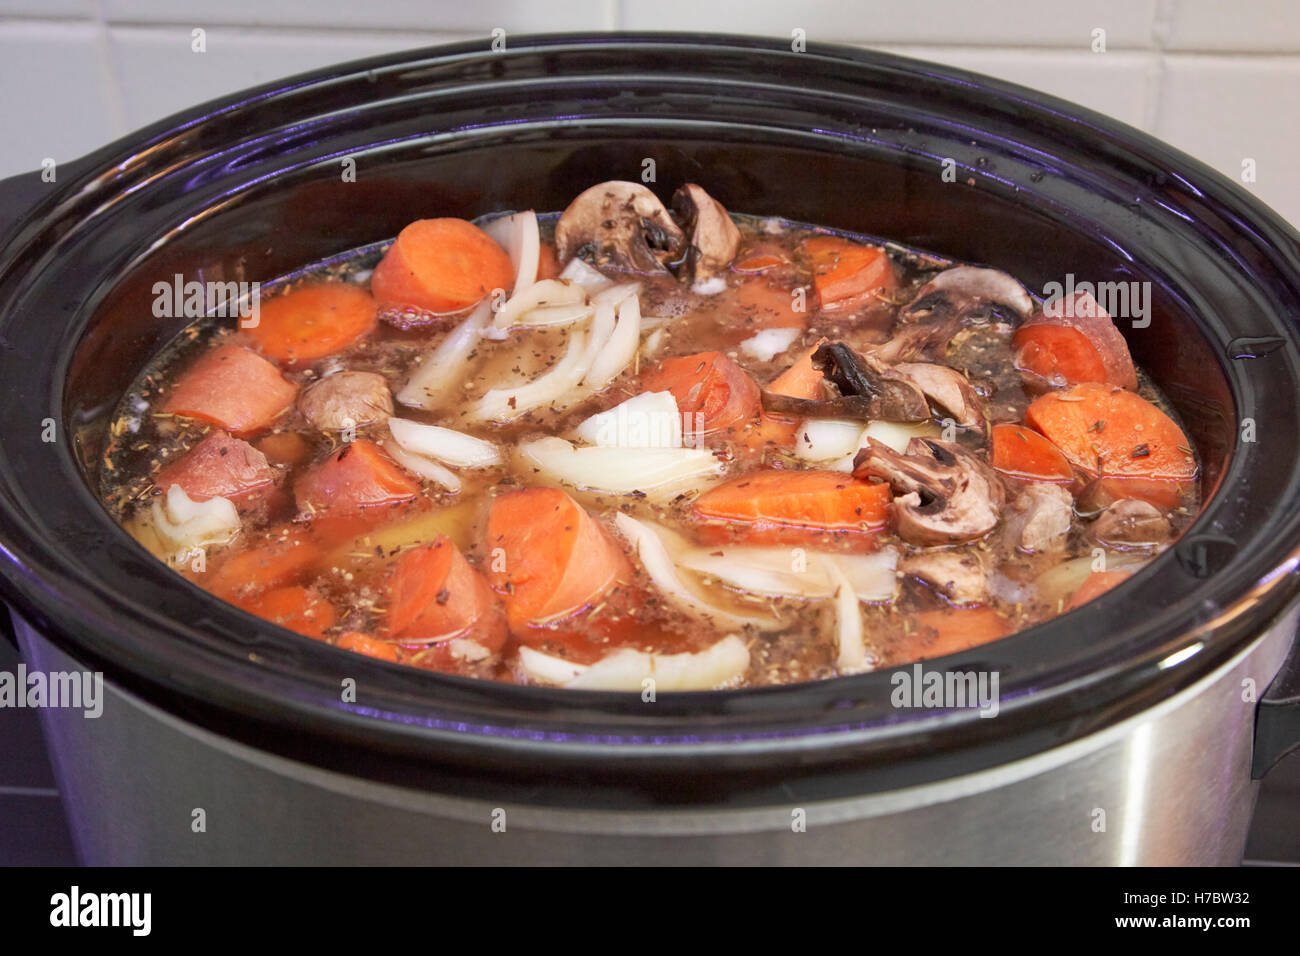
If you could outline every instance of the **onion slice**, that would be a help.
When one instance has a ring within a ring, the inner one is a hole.
[[[450,429],[399,418],[390,418],[387,423],[394,440],[406,451],[442,462],[453,467],[474,468],[492,467],[501,464],[502,457],[496,445],[483,439]]]
[[[490,329],[502,334],[512,328],[531,325],[528,318],[533,312],[541,310],[558,310],[543,316],[536,324],[545,326],[576,322],[590,315],[591,310],[588,304],[587,291],[580,285],[557,279],[548,279],[534,283],[524,290],[515,293],[493,316]]]
[[[516,270],[516,274],[512,296],[517,296],[536,282],[540,258],[540,236],[537,218],[533,209],[497,218],[483,224],[482,229],[507,252]]]
[[[383,442],[382,447],[398,464],[420,477],[435,482],[451,492],[456,493],[462,489],[462,483],[458,476],[440,464],[426,457],[406,451],[395,441],[390,439]]]
[[[573,257],[559,275],[560,279],[571,281],[592,291],[598,290],[613,285],[612,281],[579,257]]]
[[[835,590],[833,599],[835,608],[838,649],[836,668],[842,674],[862,673],[874,669],[875,661],[866,650],[862,614],[852,584],[839,567],[835,558],[828,556],[819,556],[822,565]]]
[[[575,447],[565,439],[549,436],[521,442],[517,449],[523,468],[536,470],[543,478],[584,491],[620,496],[641,495],[653,502],[664,502],[684,492],[698,489],[708,480],[720,476],[724,466],[709,449],[679,448],[627,448],[608,446]]]
[[[591,445],[632,448],[679,448],[683,446],[682,419],[678,404],[670,391],[641,393],[605,411],[591,416],[578,425],[574,433],[582,441]]]
[[[429,355],[424,358],[405,386],[397,393],[396,398],[400,404],[432,411],[461,397],[457,388],[468,372],[469,355],[479,343],[492,314],[490,299],[483,299],[459,325],[455,327]]]
[[[739,680],[748,669],[750,660],[749,652],[744,642],[736,635],[728,635],[704,650],[696,653],[654,654],[627,648],[615,650],[565,684],[566,688],[594,690],[639,691],[651,680],[655,691],[685,691],[714,689]]]
[[[639,520],[620,512],[614,516],[615,528],[632,547],[645,570],[666,600],[682,610],[717,626],[729,629],[751,626],[761,630],[773,630],[785,626],[779,618],[769,613],[747,614],[723,607],[711,600],[703,590],[681,576],[673,558],[689,547],[681,537],[669,529]]]
[[[590,392],[598,391],[606,386],[624,370],[633,360],[640,341],[641,321],[639,300],[632,284],[631,291],[620,300],[616,300],[617,322],[611,334],[599,350],[583,382],[584,388]],[[610,299],[600,300],[598,295],[594,300],[598,311],[609,303]],[[623,286],[609,291],[616,291]]]
[[[181,561],[193,550],[227,543],[237,535],[241,528],[241,521],[234,503],[223,497],[212,497],[202,501],[192,500],[179,484],[172,484],[166,490],[165,495],[153,502],[149,514],[151,525],[162,545]]]

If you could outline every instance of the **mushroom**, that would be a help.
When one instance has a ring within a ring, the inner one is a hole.
[[[1012,503],[1008,524],[1017,529],[1014,539],[1019,549],[1032,553],[1054,552],[1063,549],[1070,530],[1073,513],[1073,498],[1067,490],[1059,485],[1037,482],[1028,485]]]
[[[872,357],[858,353],[843,343],[838,342],[820,346],[812,356],[813,366],[822,372],[826,380],[835,386],[843,397],[859,396],[870,399],[872,410],[869,418],[903,422],[922,421],[930,418],[929,406],[924,394],[913,382]]]
[[[646,186],[626,181],[610,181],[589,188],[575,198],[560,217],[555,232],[557,254],[562,263],[576,256],[589,260],[595,265],[618,270],[654,274],[667,272],[667,264],[677,262],[682,256],[686,238],[661,201]]]
[[[913,438],[908,445],[903,456],[873,438],[855,457],[853,476],[860,478],[878,477],[888,481],[896,494],[893,507],[899,535],[910,543],[924,545],[953,544],[982,538],[996,526],[1004,499],[1004,490],[997,476],[988,465],[958,445],[924,438]]]
[[[956,425],[966,428],[977,428],[987,436],[988,424],[982,400],[962,372],[948,366],[929,363],[900,363],[893,366],[893,371],[903,376],[917,386],[930,403],[949,413]]]
[[[892,337],[874,350],[876,357],[891,361],[901,361],[928,356],[936,357],[946,348],[949,340],[969,321],[983,322],[996,315],[999,309],[1008,309],[1022,320],[1030,314],[1034,304],[1023,286],[1010,276],[997,270],[965,266],[959,266],[943,271],[921,287],[900,313]]]
[[[299,409],[310,424],[322,431],[331,432],[372,424],[390,418],[394,409],[386,378],[378,373],[355,371],[340,371],[324,378],[307,388],[299,399]]]
[[[1121,499],[1108,506],[1096,519],[1092,527],[1092,534],[1096,541],[1103,545],[1121,548],[1150,548],[1162,545],[1169,539],[1172,533],[1170,522],[1159,509],[1147,502],[1135,499]]]
[[[962,605],[982,603],[986,602],[989,596],[988,573],[983,554],[973,549],[961,550],[944,549],[923,551],[905,557],[901,563],[901,570],[931,585],[956,604]]]
[[[678,275],[693,284],[713,279],[727,269],[735,256],[740,244],[740,232],[723,206],[714,199],[699,185],[688,183],[679,188],[673,196],[672,205],[674,215],[689,234],[689,245]]]

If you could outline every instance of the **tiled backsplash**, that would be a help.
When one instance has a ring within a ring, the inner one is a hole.
[[[0,0],[0,177],[37,168],[44,158],[70,159],[153,120],[210,98],[286,75],[364,56],[457,40],[488,39],[494,27],[515,33],[573,30],[699,30],[789,37],[800,29],[808,40],[852,43],[943,62],[1039,88],[1139,126],[1200,158],[1240,182],[1247,164],[1256,180],[1244,184],[1288,218],[1300,224],[1300,178],[1293,170],[1300,147],[1300,3],[1295,0],[1075,0],[1002,0],[995,4],[932,0],[924,4],[884,0],[791,3],[786,0],[654,0],[473,0],[382,0],[368,3],[340,0]],[[205,30],[205,53],[191,51],[193,29]]]

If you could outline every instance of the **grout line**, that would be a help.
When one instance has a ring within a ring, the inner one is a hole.
[[[124,93],[118,72],[115,67],[104,8],[104,0],[95,0],[96,18],[96,54],[101,75],[107,79],[106,94],[110,121],[113,129],[113,139],[124,135],[132,129],[127,122],[127,113]]]
[[[26,787],[15,786],[0,786],[0,796],[52,797],[57,798],[59,795],[59,790],[52,788]]]

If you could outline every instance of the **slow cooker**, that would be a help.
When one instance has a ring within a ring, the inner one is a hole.
[[[88,863],[1239,863],[1258,779],[1300,739],[1300,660],[1294,652],[1300,532],[1300,236],[1262,203],[1205,166],[1132,128],[1041,93],[948,67],[862,50],[735,37],[667,34],[513,37],[502,51],[471,42],[345,64],[200,105],[72,162],[0,182],[0,582],[29,669],[103,672],[103,715],[47,707],[41,717],[81,858]],[[730,209],[871,234],[1012,273],[1033,290],[1066,276],[1151,284],[1150,324],[1124,328],[1134,357],[1158,382],[1187,426],[1201,459],[1205,506],[1186,536],[1122,587],[1049,623],[927,665],[1000,674],[1000,712],[893,707],[890,670],[775,688],[641,696],[500,685],[399,668],[300,637],[211,598],[150,557],[103,510],[95,493],[108,416],[137,373],[189,320],[154,316],[152,285],[173,279],[266,281],[344,250],[389,238],[413,218],[558,208],[596,181],[643,178],[655,189],[696,181]]]

